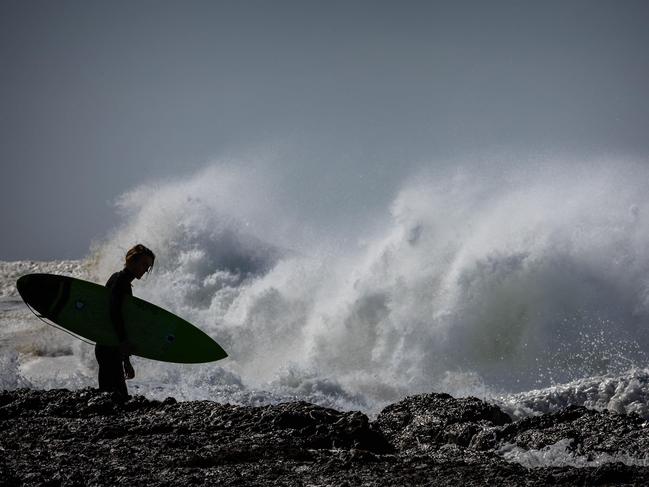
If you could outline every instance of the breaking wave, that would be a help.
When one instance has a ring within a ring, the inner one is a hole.
[[[220,343],[231,355],[226,361],[202,366],[180,366],[141,360],[137,365],[140,382],[130,387],[143,392],[250,402],[299,397],[343,407],[358,407],[370,411],[409,394],[433,391],[488,397],[554,390],[555,386],[592,378],[637,376],[647,363],[649,308],[649,168],[625,162],[578,165],[565,162],[529,165],[522,169],[506,164],[424,172],[405,182],[382,217],[368,216],[352,235],[329,224],[324,227],[300,214],[300,204],[281,195],[281,183],[263,171],[229,165],[215,165],[181,181],[168,181],[142,186],[122,196],[118,204],[124,224],[96,246],[86,265],[99,283],[120,267],[126,248],[139,241],[157,252],[156,266],[149,277],[134,284],[134,294],[165,307],[196,324]],[[74,353],[92,371],[92,352],[78,347]],[[540,403],[528,400],[528,413],[544,410]]]

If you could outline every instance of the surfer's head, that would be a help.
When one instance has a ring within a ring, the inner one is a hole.
[[[138,244],[128,250],[125,259],[125,267],[139,280],[146,272],[150,272],[153,266],[155,260],[155,256],[153,252],[142,244]]]

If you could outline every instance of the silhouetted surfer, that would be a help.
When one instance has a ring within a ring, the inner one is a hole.
[[[136,278],[140,279],[146,272],[150,272],[155,260],[154,252],[139,243],[132,248],[126,253],[124,269],[113,274],[105,285],[110,291],[110,318],[115,328],[120,343],[117,347],[96,344],[95,349],[95,354],[99,367],[98,379],[100,391],[115,392],[124,398],[128,397],[125,379],[131,379],[136,376],[129,357],[133,347],[128,341],[121,309],[122,302],[125,296],[132,296],[131,282]]]

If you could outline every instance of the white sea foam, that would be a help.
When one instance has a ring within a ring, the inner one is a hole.
[[[152,275],[134,284],[134,294],[167,308],[193,322],[217,340],[231,356],[215,365],[183,366],[140,360],[130,390],[151,395],[257,403],[300,398],[344,408],[360,408],[372,412],[411,393],[437,391],[491,398],[516,415],[531,414],[569,403],[649,414],[639,404],[647,397],[646,352],[649,339],[649,254],[645,244],[649,235],[649,169],[635,164],[618,162],[578,167],[566,163],[548,164],[521,172],[510,166],[422,174],[403,186],[382,220],[374,218],[352,235],[302,219],[299,208],[277,193],[282,184],[263,171],[216,164],[189,178],[143,186],[124,195],[118,203],[124,223],[94,249],[91,257],[77,268],[78,274],[102,283],[121,265],[125,250],[138,241],[150,246],[158,255]],[[68,345],[80,364],[69,380],[77,384],[93,381],[94,361],[90,346]],[[28,381],[47,382],[30,375],[25,353],[20,360]],[[2,271],[14,279],[19,270]],[[60,374],[55,384],[66,382]]]
[[[617,454],[613,455],[603,452],[588,455],[580,454],[572,449],[573,439],[563,439],[552,445],[539,449],[532,449],[528,450],[512,444],[504,445],[498,452],[508,461],[518,463],[527,468],[557,467],[570,466],[579,468],[600,466],[609,463],[622,463],[626,465],[645,467],[649,466],[649,458],[636,456],[628,454]]]
[[[505,395],[499,398],[494,397],[490,398],[495,402],[512,417],[517,418],[554,412],[571,405],[584,406],[588,408],[602,411],[607,410],[624,414],[635,413],[649,419],[649,369],[631,369],[617,375],[609,374],[601,376],[588,377],[562,384],[557,384],[546,388]]]

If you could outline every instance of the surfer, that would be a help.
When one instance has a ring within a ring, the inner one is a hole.
[[[135,279],[139,279],[153,267],[155,256],[153,252],[143,245],[137,244],[126,253],[124,269],[115,273],[107,281],[106,286],[110,291],[110,318],[115,328],[119,341],[119,346],[95,345],[95,355],[99,366],[98,381],[100,391],[115,392],[124,398],[128,397],[127,389],[125,380],[134,378],[135,372],[130,361],[130,354],[133,350],[127,336],[121,311],[121,305],[125,296],[132,296],[131,282]]]

